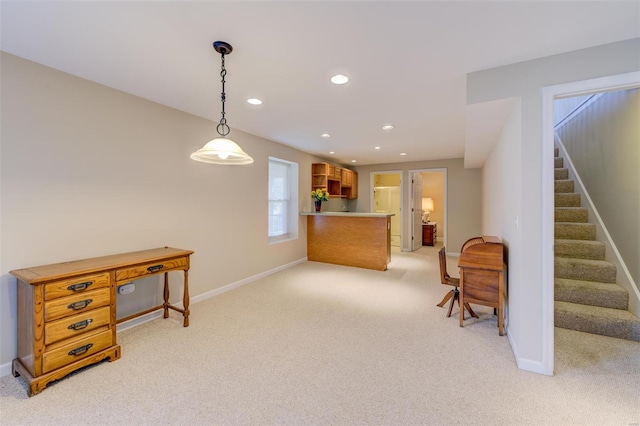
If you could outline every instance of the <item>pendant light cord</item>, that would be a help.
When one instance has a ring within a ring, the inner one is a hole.
[[[225,113],[225,102],[226,98],[225,89],[225,77],[227,73],[225,66],[225,56],[224,51],[221,54],[222,61],[222,66],[220,74],[222,78],[222,91],[221,96],[222,106],[221,119],[217,127],[217,131],[220,136],[225,137],[230,133],[230,129],[226,122]]]

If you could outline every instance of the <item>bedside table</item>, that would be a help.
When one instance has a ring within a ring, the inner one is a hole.
[[[437,241],[437,222],[429,222],[427,223],[423,223],[423,246],[433,246]]]

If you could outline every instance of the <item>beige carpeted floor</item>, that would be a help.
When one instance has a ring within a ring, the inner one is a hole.
[[[411,254],[394,251],[390,271],[382,272],[307,262],[192,306],[191,326],[183,328],[178,314],[167,320],[158,319],[118,334],[123,357],[114,363],[102,363],[59,381],[32,398],[27,398],[23,380],[8,376],[0,379],[0,421],[1,425],[25,424],[41,425],[106,424],[265,425],[280,424],[307,425],[508,424],[638,425],[640,421],[640,343],[556,329],[556,376],[548,377],[517,369],[507,337],[499,337],[491,308],[477,307],[480,318],[466,320],[464,328],[459,328],[457,314],[447,319],[445,308],[435,307],[449,288],[439,283],[437,249],[425,247]],[[455,260],[451,259],[451,272],[455,271]]]

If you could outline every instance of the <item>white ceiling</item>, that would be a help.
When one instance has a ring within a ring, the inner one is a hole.
[[[291,1],[285,2],[263,1],[192,2],[174,1],[101,2],[79,1],[14,2],[2,0],[0,6],[2,50],[53,68],[217,122],[220,118],[220,55],[213,50],[212,41],[223,40],[233,45],[234,51],[227,58],[227,117],[229,126],[346,164],[357,159],[356,165],[464,157],[465,150],[466,73],[640,36],[640,1],[513,1],[509,2],[397,1]],[[339,72],[351,78],[345,86],[333,86],[328,79]],[[259,97],[265,102],[256,108],[244,102],[249,97]],[[380,127],[389,122],[396,128],[385,133]],[[332,134],[328,140],[319,136],[324,132]],[[496,126],[485,126],[494,134]],[[207,141],[193,141],[196,147]]]

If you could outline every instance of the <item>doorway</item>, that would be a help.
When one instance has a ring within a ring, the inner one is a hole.
[[[435,229],[435,236],[434,247],[441,247],[446,246],[447,234],[447,168],[434,168],[432,169],[411,170],[409,173],[413,181],[421,181],[421,188],[420,195],[412,195],[412,197],[420,196],[420,200],[411,199],[411,205],[420,206],[422,215],[422,221],[413,225],[411,235],[414,240],[420,238],[423,231],[422,226],[428,223]],[[414,179],[418,174],[421,179]]]
[[[388,172],[372,172],[371,177],[371,186],[372,190],[370,211],[377,213],[392,213],[391,220],[391,247],[402,247],[402,217],[401,213],[402,209],[402,171],[390,171]]]
[[[549,161],[541,161],[542,185],[542,266],[543,272],[542,295],[544,312],[543,317],[543,332],[541,373],[553,376],[555,351],[554,336],[554,256],[554,174],[553,163]],[[626,74],[617,75],[545,87],[543,89],[542,101],[543,133],[542,158],[553,158],[554,140],[554,101],[557,99],[578,96],[606,91],[621,90],[640,86],[640,71]]]

